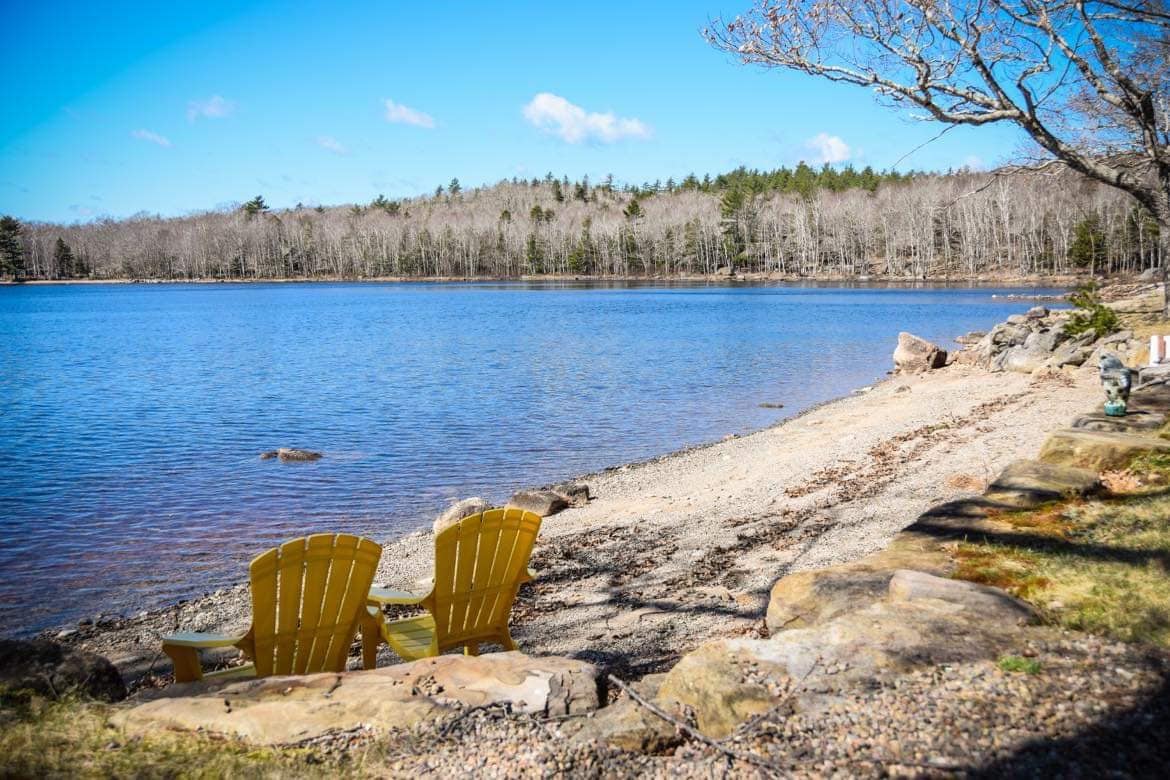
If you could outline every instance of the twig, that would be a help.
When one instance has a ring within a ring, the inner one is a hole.
[[[946,133],[959,125],[947,125],[943,130],[928,140],[910,150],[901,157],[890,166],[891,171],[913,154],[942,137]]]
[[[626,683],[610,673],[607,677],[609,681],[616,685],[634,701],[658,717],[674,726],[692,738],[709,746],[729,756],[781,775],[783,771],[780,767],[764,758],[755,754],[738,750],[730,747],[717,740],[708,737],[684,722],[670,715],[638,694]]]

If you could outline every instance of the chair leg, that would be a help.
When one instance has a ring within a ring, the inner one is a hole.
[[[479,643],[477,642],[466,643],[464,651],[465,655],[470,656],[479,656]]]
[[[506,651],[515,651],[519,649],[518,645],[514,641],[511,637],[509,632],[506,628],[501,636],[501,640],[500,642]]]
[[[199,681],[203,677],[198,650],[192,647],[163,644],[163,652],[172,659],[175,682],[180,683]]]
[[[382,639],[381,630],[377,620],[371,617],[362,621],[361,626],[363,669],[369,670],[376,668],[377,658],[377,651]]]

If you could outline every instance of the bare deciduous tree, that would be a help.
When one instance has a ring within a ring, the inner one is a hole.
[[[1130,194],[1154,215],[1161,230],[1163,282],[1165,286],[1170,244],[1170,153],[1167,130],[1170,77],[1170,11],[1163,0],[759,0],[745,15],[713,25],[705,34],[712,44],[750,64],[791,69],[835,81],[867,87],[896,105],[921,109],[927,118],[951,125],[1013,124],[1024,130],[1040,149],[1040,165],[1060,164]],[[1170,290],[1166,291],[1165,315],[1170,316]]]

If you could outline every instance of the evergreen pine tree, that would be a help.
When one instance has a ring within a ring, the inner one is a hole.
[[[19,280],[24,274],[24,248],[21,240],[22,226],[18,220],[10,216],[2,216],[0,220],[0,273],[6,273]]]
[[[266,212],[270,209],[261,195],[257,195],[256,197],[244,203],[242,209],[250,220],[260,213]]]
[[[1082,268],[1088,268],[1095,273],[1105,261],[1107,248],[1106,243],[1106,237],[1100,225],[1100,220],[1096,214],[1091,214],[1074,226],[1073,239],[1068,250],[1069,259],[1075,265]]]
[[[72,278],[75,274],[75,263],[73,254],[69,246],[62,237],[58,237],[55,246],[54,253],[54,257],[56,273],[58,278]]]

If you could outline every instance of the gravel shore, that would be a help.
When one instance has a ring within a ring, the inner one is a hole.
[[[526,653],[563,655],[589,660],[627,679],[666,669],[682,654],[715,636],[760,634],[769,586],[783,574],[852,560],[885,546],[890,538],[933,504],[977,491],[1010,460],[1033,455],[1052,426],[1091,405],[1099,391],[1091,368],[1071,376],[1040,380],[1020,374],[991,374],[957,364],[928,374],[896,377],[760,432],[586,477],[596,498],[587,505],[546,518],[533,562],[541,577],[523,591],[514,615],[514,635]],[[81,627],[66,640],[106,655],[132,680],[150,669],[164,670],[158,651],[160,635],[175,629],[226,631],[246,628],[251,615],[247,589],[243,584],[160,611]],[[430,534],[417,533],[385,545],[378,581],[395,588],[410,588],[429,576],[432,560]],[[386,649],[382,664],[394,661]]]

